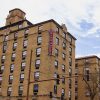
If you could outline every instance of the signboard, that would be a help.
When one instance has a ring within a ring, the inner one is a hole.
[[[51,55],[52,55],[53,43],[53,31],[51,29],[49,32],[49,43],[48,54]]]

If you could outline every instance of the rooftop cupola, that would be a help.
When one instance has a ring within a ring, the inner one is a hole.
[[[14,9],[9,11],[9,14],[6,19],[6,25],[9,25],[20,21],[25,19],[25,17],[26,13],[21,10],[17,8]]]

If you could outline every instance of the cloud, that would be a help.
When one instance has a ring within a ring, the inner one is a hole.
[[[100,49],[100,46],[95,46],[92,48],[96,49]]]
[[[0,10],[0,26],[3,26],[5,23],[5,19],[8,14],[9,10],[13,9],[14,8],[19,8],[26,12],[26,18],[32,22],[33,23],[35,23],[43,21],[50,19],[52,19],[56,20],[59,24],[65,23],[67,27],[69,32],[75,36],[78,40],[77,41],[76,48],[77,46],[77,55],[83,55],[90,54],[91,51],[91,55],[94,52],[98,52],[93,49],[94,45],[97,46],[98,46],[98,43],[100,43],[100,0],[23,0],[2,0],[0,4],[1,9]],[[84,51],[84,48],[88,48],[86,49]],[[95,40],[98,40],[96,43]],[[6,5],[5,3],[6,1]]]

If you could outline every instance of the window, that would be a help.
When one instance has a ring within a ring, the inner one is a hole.
[[[72,66],[72,59],[73,58],[69,57],[69,65]]]
[[[69,68],[69,76],[72,76],[72,70],[73,69]]]
[[[65,72],[65,66],[66,65],[62,64],[62,71]]]
[[[0,73],[1,74],[2,74],[4,70],[4,67],[6,66],[2,65],[1,64]]]
[[[57,75],[56,84],[60,84],[60,77],[58,73]]]
[[[78,87],[75,87],[75,92],[77,92],[78,91]]]
[[[36,51],[36,56],[39,57],[41,53],[41,48],[37,48]]]
[[[66,50],[66,43],[64,41],[62,45],[64,50],[65,48]]]
[[[23,43],[23,48],[26,48],[28,44],[28,40],[24,40]]]
[[[22,96],[23,92],[23,85],[20,85],[19,88],[18,92],[19,96]]]
[[[72,81],[73,80],[69,79],[69,87],[71,90]]]
[[[24,60],[26,57],[27,51],[26,50],[22,52],[22,59]]]
[[[89,68],[88,67],[84,69],[84,77],[86,81],[89,81],[90,80],[90,76],[89,73],[90,75]]]
[[[37,59],[35,62],[35,68],[38,69],[39,69],[40,65],[40,59]]]
[[[18,26],[19,29],[23,28],[23,25],[21,24],[19,25]]]
[[[57,94],[57,85],[54,85],[54,94]]]
[[[10,73],[13,73],[14,69],[14,64],[11,64],[10,67]]]
[[[59,33],[59,27],[56,27],[56,32]]]
[[[21,65],[21,71],[24,71],[26,64],[26,62],[22,62]]]
[[[13,79],[13,75],[9,75],[9,84],[12,84]]]
[[[1,87],[0,86],[0,95],[2,91]]]
[[[65,90],[66,89],[62,88],[62,95],[65,95]]]
[[[5,55],[2,55],[1,62],[2,63],[6,62],[5,61]]]
[[[66,33],[63,32],[63,37],[66,38]]]
[[[17,42],[14,42],[13,45],[13,51],[15,51],[17,47]]]
[[[23,83],[24,79],[24,73],[21,73],[20,76],[20,83]]]
[[[42,31],[43,29],[43,25],[39,25],[41,26],[38,26],[38,31]]]
[[[35,71],[37,72],[34,72],[34,79],[37,80],[39,79],[39,73],[40,75],[39,71]]]
[[[56,37],[56,44],[59,45],[59,38]]]
[[[78,67],[75,67],[75,75],[78,75]]]
[[[2,83],[2,76],[0,76],[0,86]]]
[[[73,37],[69,36],[69,42],[72,42],[72,38]]]
[[[5,35],[4,40],[5,41],[9,40],[8,39],[8,35]]]
[[[78,79],[79,78],[75,77],[75,85],[78,85]]]
[[[37,44],[40,45],[41,45],[42,41],[42,36],[38,36],[37,39]]]
[[[69,100],[71,100],[71,91],[69,89]]]
[[[13,52],[12,55],[11,60],[14,61],[16,56],[15,52],[14,54]]]
[[[14,40],[16,41],[18,37],[18,32],[14,33]]]
[[[55,67],[58,68],[58,62],[59,61],[55,60]]]
[[[58,56],[58,49],[55,49],[55,56]]]
[[[78,92],[75,92],[75,100],[78,100]]]
[[[76,63],[75,66],[76,69],[78,67],[78,63]]]
[[[57,73],[55,71],[54,76],[54,78],[57,78]]]
[[[12,91],[12,87],[10,86],[9,85],[7,92],[7,96],[10,96]]]
[[[65,78],[66,77],[62,76],[62,83],[65,84]]]
[[[4,43],[3,46],[3,53],[5,53],[7,49],[7,43]]]
[[[27,38],[28,37],[29,29],[28,29],[26,30],[25,30],[24,34],[24,38]]]
[[[72,49],[73,48],[69,47],[69,51],[70,57],[72,54]]]
[[[89,89],[86,89],[85,95],[88,97],[90,96],[90,92]]]
[[[37,94],[39,86],[38,84],[34,84],[33,90],[34,91],[32,92]]]
[[[62,57],[64,61],[66,58],[66,54],[64,53],[62,53]]]

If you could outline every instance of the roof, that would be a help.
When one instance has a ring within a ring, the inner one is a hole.
[[[25,15],[26,13],[25,12],[18,8],[17,8],[10,10],[9,13],[15,10],[18,10],[24,13]]]
[[[94,55],[90,55],[90,56],[79,57],[74,60],[79,60],[92,58],[96,58],[100,60],[100,58],[98,56]]]
[[[39,23],[33,24],[27,20],[26,19],[15,23],[13,23],[13,24],[2,27],[1,26],[0,30],[6,29],[5,28],[13,26],[23,22],[23,21],[27,21],[30,25],[31,26],[28,26],[24,28],[22,28],[11,32],[19,31],[27,28],[28,28],[36,26],[50,22],[52,22],[56,24],[56,25],[62,29],[63,29],[61,25],[59,25],[56,21],[52,19],[45,21]],[[66,33],[69,34],[71,37],[72,35],[72,37],[75,41],[76,39],[73,35],[68,32]]]
[[[10,27],[23,23],[24,21],[28,21],[26,22],[30,25],[34,25],[32,23],[25,19],[25,20],[20,21],[6,26],[0,27],[0,30],[6,29],[6,28]]]

